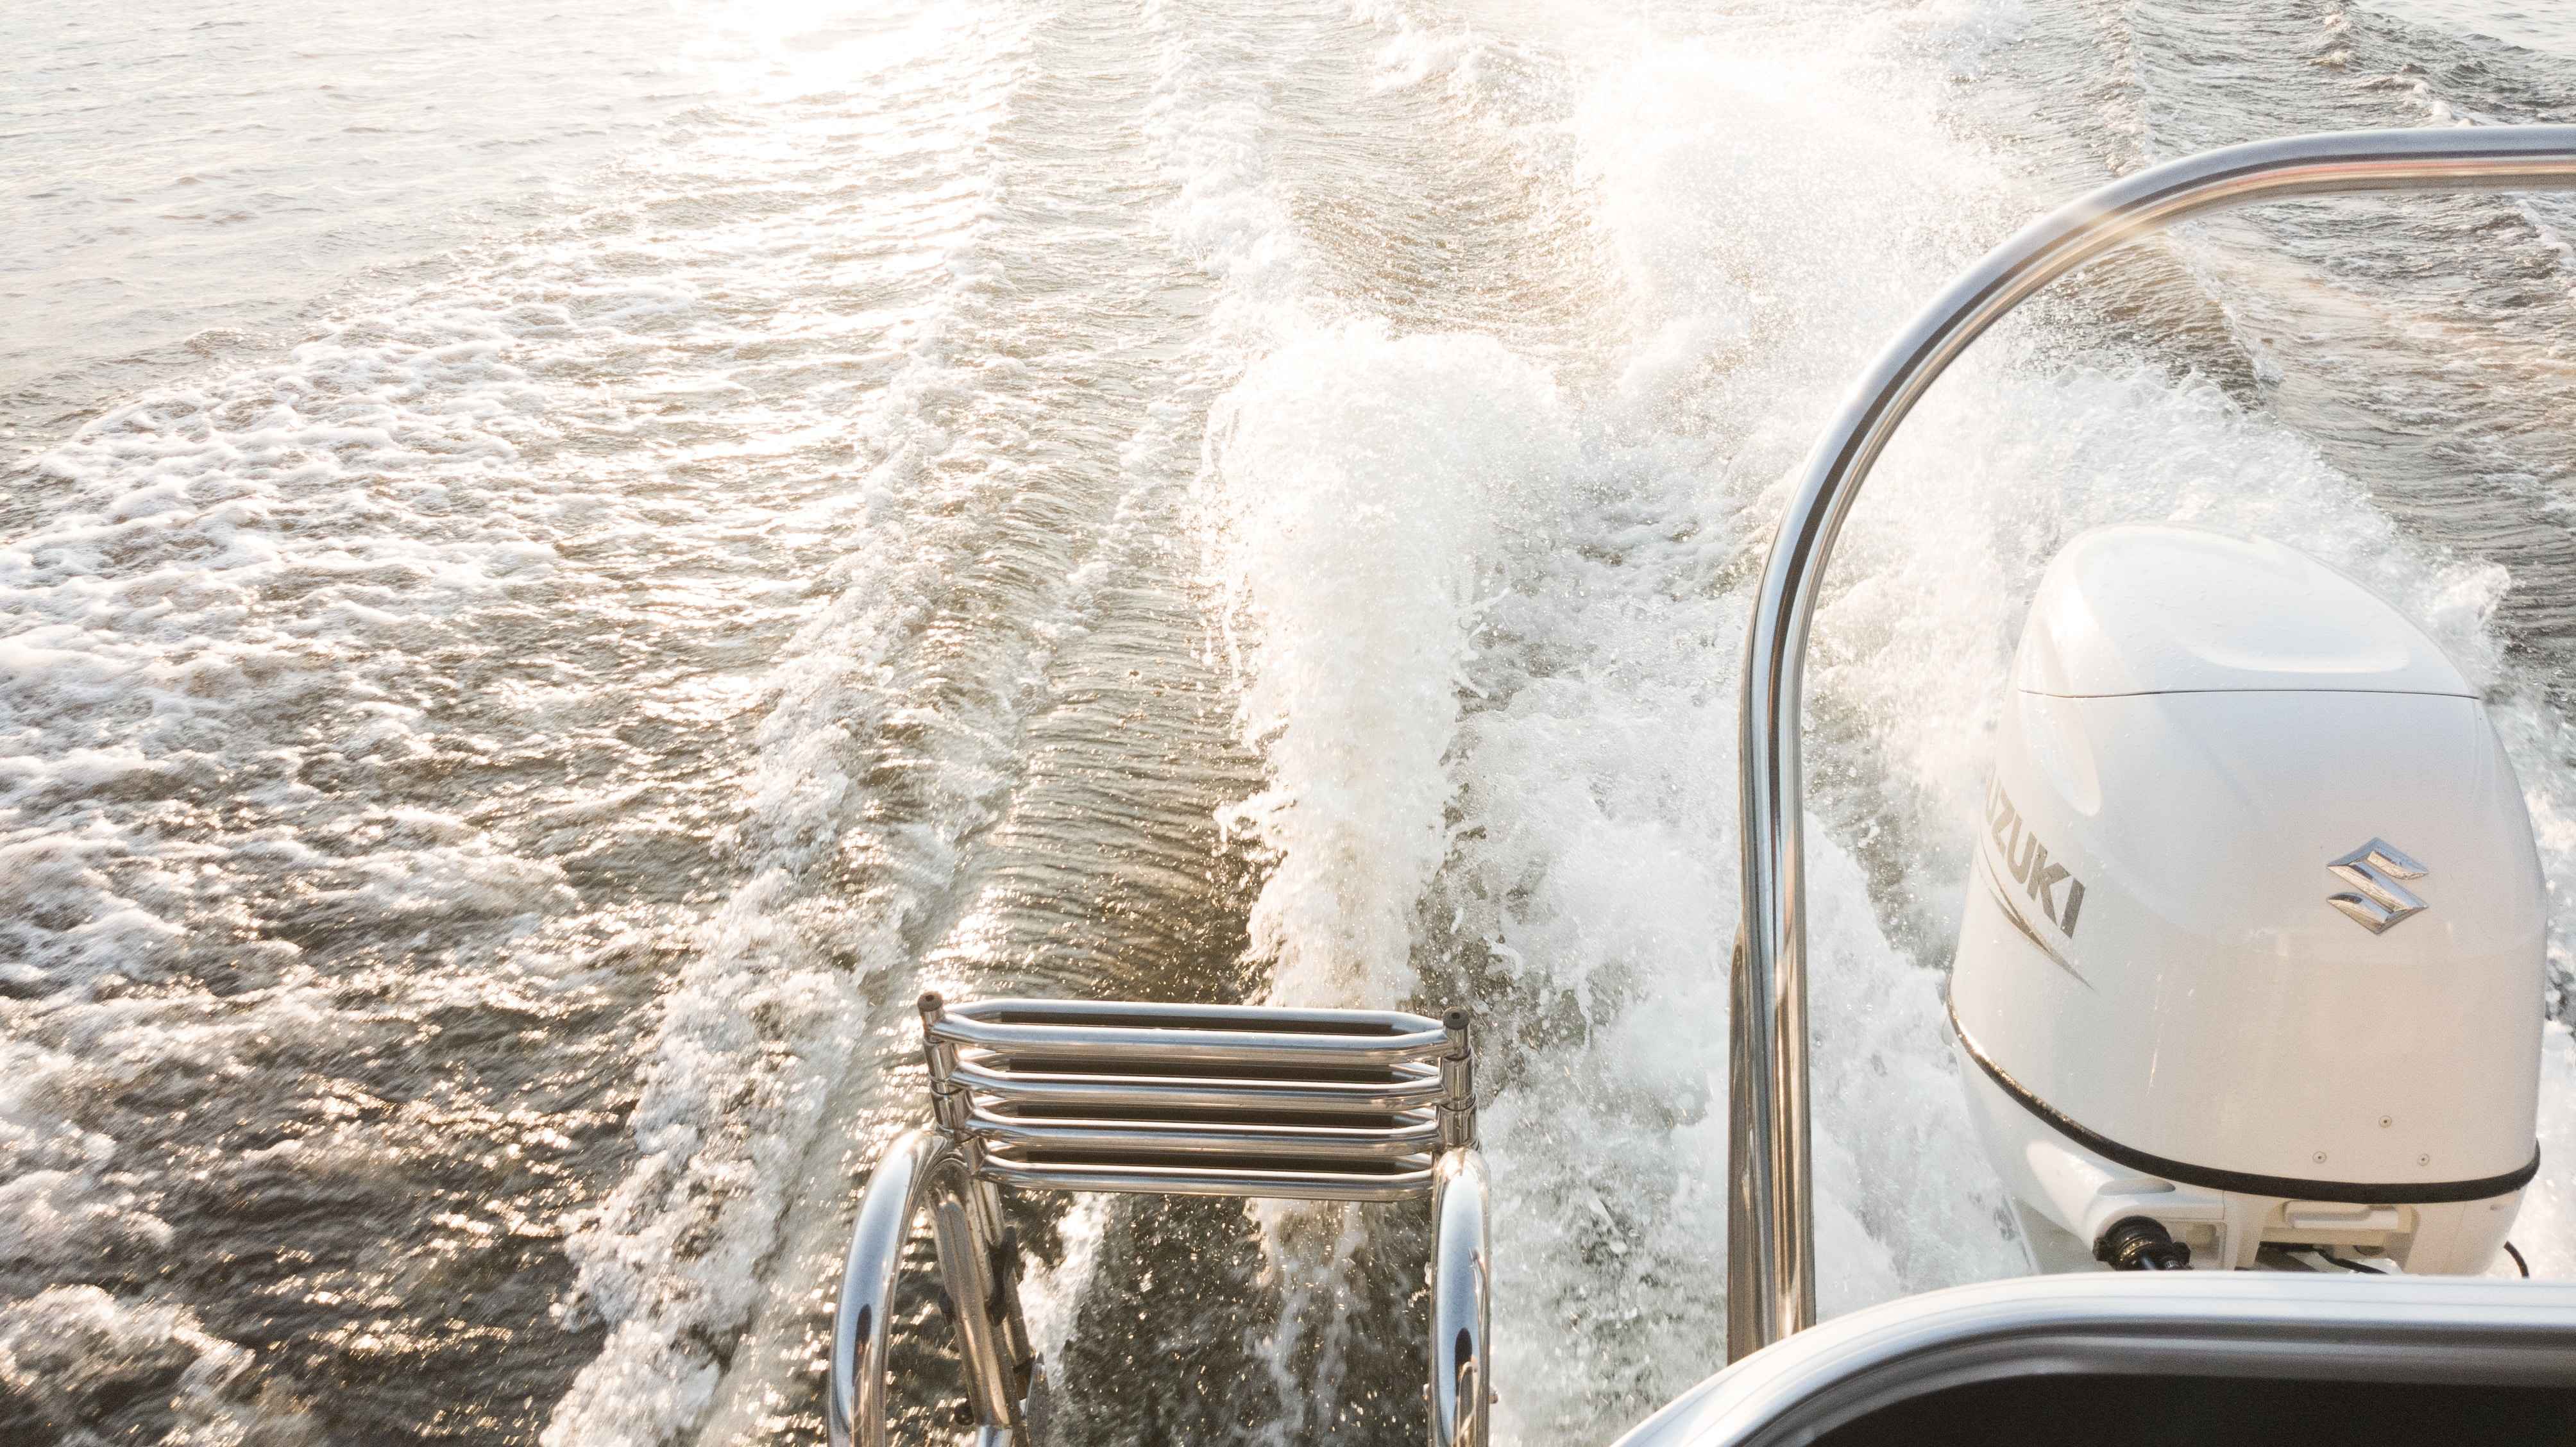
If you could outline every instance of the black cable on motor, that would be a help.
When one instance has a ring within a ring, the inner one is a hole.
[[[2356,1273],[2376,1276],[2390,1274],[2373,1267],[2341,1258],[2324,1248],[2318,1248],[2314,1254],[2335,1265]]]
[[[2115,1270],[2187,1270],[2192,1256],[2187,1244],[2174,1240],[2162,1224],[2146,1217],[2128,1217],[2110,1226],[2095,1243],[2095,1258],[2110,1265]]]
[[[2521,1277],[2527,1279],[2532,1275],[2527,1262],[2521,1253],[2509,1240],[2503,1244],[2503,1250],[2513,1261],[2519,1270]]]

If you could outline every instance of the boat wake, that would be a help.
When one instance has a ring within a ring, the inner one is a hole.
[[[68,1433],[632,1444],[817,1438],[822,1327],[865,1162],[918,1113],[917,991],[1475,1009],[1495,1196],[1501,1438],[1603,1441],[1713,1368],[1724,1335],[1725,967],[1736,915],[1734,712],[1746,607],[1791,474],[1851,374],[1962,263],[2111,161],[2282,128],[2554,115],[2553,60],[2477,49],[2410,90],[2402,57],[2437,43],[2356,3],[2332,34],[2241,21],[2239,87],[2179,121],[2172,16],[2074,17],[1998,0],[1698,14],[1420,0],[969,4],[812,16],[707,1],[687,80],[638,72],[615,119],[652,139],[477,241],[395,258],[317,304],[293,347],[214,346],[213,359],[5,381],[13,443],[0,526],[0,1418]],[[1932,394],[1850,521],[1815,628],[1808,746],[1819,1290],[1828,1313],[2026,1267],[1952,1067],[1942,999],[2021,601],[2065,538],[2103,522],[2168,521],[2269,534],[2334,564],[2422,623],[2487,695],[2525,790],[2553,896],[2576,896],[2576,821],[2546,338],[2568,280],[2560,209],[2300,211],[2282,264],[2214,225],[1998,331]],[[1419,1223],[1363,1208],[1095,1202],[1029,1212],[1032,1326],[1060,1372],[1063,1441],[1412,1439],[1420,1430]],[[2514,1235],[2538,1275],[2576,1274],[2576,915],[2551,931],[2538,1177]],[[2407,251],[2508,253],[2457,293],[2397,264]],[[2391,397],[2351,382],[2392,358],[2430,381]],[[48,409],[85,388],[120,400],[56,426]]]

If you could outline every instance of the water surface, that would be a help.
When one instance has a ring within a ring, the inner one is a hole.
[[[1599,1443],[1716,1365],[1723,1326],[1723,961],[1733,922],[1733,686],[1746,602],[1788,475],[1853,371],[1954,270],[2055,200],[2158,158],[2289,130],[2576,119],[2576,32],[2550,7],[2458,0],[1589,4],[1543,0],[956,0],[924,5],[346,0],[318,8],[156,3],[1,14],[0,167],[14,242],[0,268],[0,1194],[0,1438],[63,1442],[715,1444],[820,1440],[822,1335],[865,1164],[921,1111],[910,1000],[920,989],[1476,1008],[1498,1199],[1499,1431],[1512,1443]],[[2557,894],[2576,888],[2575,205],[2560,197],[2307,202],[2212,220],[2085,275],[1987,341],[1926,405],[1853,518],[1817,630],[1812,766],[1819,1260],[1828,1311],[2022,1269],[2003,1202],[1966,1125],[1938,1005],[1999,690],[2031,582],[2065,537],[2094,523],[2162,518],[2271,533],[2343,566],[2422,620],[2496,699]],[[1033,1300],[1068,1443],[1417,1439],[1423,1232],[1414,1212],[1032,1202]],[[2576,1275],[2576,918],[2553,922],[2543,1166],[2515,1236],[2542,1274]],[[943,1421],[952,1389],[927,1359],[904,1399],[911,1430]]]

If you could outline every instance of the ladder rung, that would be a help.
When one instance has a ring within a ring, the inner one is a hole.
[[[978,1109],[972,1117],[975,1130],[993,1143],[1101,1154],[1199,1154],[1355,1161],[1426,1154],[1437,1148],[1438,1123],[1428,1114],[1385,1129],[1261,1124],[1212,1124],[1109,1120],[1027,1120]]]
[[[1224,1111],[1271,1114],[1385,1114],[1434,1105],[1443,1098],[1443,1086],[1437,1073],[1396,1074],[1374,1081],[1238,1079],[1156,1075],[1102,1075],[998,1070],[976,1056],[963,1056],[951,1078],[992,1102],[1047,1106]]]
[[[999,1183],[1017,1187],[1053,1190],[1382,1202],[1416,1198],[1431,1191],[1434,1175],[1431,1165],[1389,1173],[1263,1170],[1246,1168],[1140,1165],[1031,1163],[996,1154],[988,1156],[981,1174]]]
[[[1102,1067],[1129,1064],[1145,1067],[1167,1061],[1229,1066],[1384,1065],[1434,1060],[1452,1050],[1446,1034],[1440,1029],[1402,1034],[1355,1035],[1237,1029],[1197,1029],[1079,1024],[994,1024],[952,1012],[929,1027],[932,1040],[986,1050],[1011,1062],[1078,1062]]]
[[[1424,1016],[1395,1011],[1143,1002],[1114,1002],[1016,997],[955,1003],[944,1007],[945,1018],[1014,1025],[1080,1025],[1380,1036],[1408,1035],[1441,1030],[1440,1022]]]

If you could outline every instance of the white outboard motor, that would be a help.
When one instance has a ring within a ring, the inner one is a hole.
[[[2545,891],[2521,791],[2477,694],[2424,633],[2359,584],[2271,541],[2170,526],[2118,526],[2079,535],[2048,568],[2032,606],[2007,697],[1950,990],[1952,1021],[1979,1130],[2023,1216],[2037,1266],[2248,1268],[2267,1245],[2425,1273],[2482,1273],[2495,1261],[2536,1160]]]

